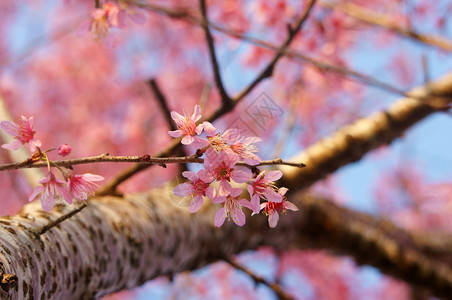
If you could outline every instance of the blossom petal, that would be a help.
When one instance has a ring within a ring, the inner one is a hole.
[[[15,136],[18,132],[20,129],[18,125],[11,121],[3,121],[1,122],[0,123],[0,129],[1,129],[7,133],[8,135]]]
[[[205,169],[201,169],[203,170],[198,171],[197,176],[204,182],[209,183],[213,181],[214,180],[214,176],[209,172],[208,173]]]
[[[218,195],[212,199],[212,203],[217,203],[215,204],[224,203],[226,200],[226,196],[222,196]]]
[[[215,135],[216,129],[210,122],[206,121],[205,120],[202,124],[203,127],[205,132],[209,135],[211,136]]]
[[[82,176],[82,178],[83,180],[92,182],[101,181],[105,179],[104,177],[99,175],[88,173],[84,173]]]
[[[17,150],[21,147],[22,143],[18,140],[16,140],[7,144],[3,144],[1,147],[5,149],[12,150]]]
[[[175,121],[177,125],[179,125],[186,119],[183,116],[178,113],[174,111],[171,111],[171,118]]]
[[[234,170],[231,174],[231,179],[238,183],[243,183],[247,182],[250,178],[250,174],[246,172],[239,170]]]
[[[223,207],[219,209],[218,209],[215,215],[214,221],[214,225],[217,227],[221,227],[223,224],[225,220],[226,216],[226,211],[224,207]]]
[[[229,194],[231,190],[231,187],[230,183],[223,179],[223,180],[220,181],[219,188],[219,194],[225,196]]]
[[[264,195],[267,200],[271,202],[279,203],[282,202],[283,199],[282,196],[274,191],[267,191],[269,192],[265,192]]]
[[[245,224],[246,220],[245,214],[244,213],[241,208],[237,207],[234,207],[230,212],[232,218],[234,222],[235,223],[239,226],[243,226]]]
[[[281,171],[279,170],[275,171],[271,171],[265,174],[264,179],[268,181],[275,181],[279,180],[282,176],[283,175]]]
[[[203,197],[201,195],[197,195],[191,203],[189,207],[189,211],[190,213],[194,213],[199,210],[203,203]]]
[[[288,201],[286,201],[284,202],[286,209],[294,211],[298,211],[299,209],[292,203]]]
[[[212,200],[216,197],[216,191],[214,187],[208,187],[206,190],[206,196]]]
[[[209,145],[209,141],[206,139],[196,136],[195,135],[193,143],[190,145],[196,149],[200,149]]]
[[[177,138],[181,136],[182,135],[182,131],[180,130],[176,130],[174,131],[168,131],[168,134],[172,137]]]
[[[277,224],[279,219],[279,215],[276,211],[272,211],[269,215],[268,219],[269,227],[271,228],[275,228]]]
[[[36,186],[31,195],[29,196],[28,201],[30,202],[34,200],[44,189],[44,187],[42,186]]]
[[[191,119],[195,122],[197,122],[201,117],[201,109],[199,105],[195,105],[194,112],[192,116],[191,115]]]
[[[185,145],[189,145],[193,143],[194,139],[193,136],[189,135],[185,135],[182,140],[181,143]]]
[[[173,192],[176,196],[183,197],[191,195],[193,192],[193,188],[191,184],[187,183],[183,183],[181,184],[180,184],[174,188]]]
[[[184,171],[183,173],[182,171],[182,176],[190,180],[191,181],[195,181],[199,178],[198,177],[195,172],[189,171]]]
[[[50,211],[53,207],[55,202],[54,195],[51,193],[47,194],[43,194],[41,198],[41,202],[42,208],[46,211]]]

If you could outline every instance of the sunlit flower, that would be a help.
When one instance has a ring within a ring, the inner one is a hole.
[[[86,173],[82,175],[72,175],[67,176],[67,186],[72,197],[79,201],[85,201],[89,196],[93,194],[98,186],[95,182],[104,180],[104,177],[94,174]]]
[[[67,144],[61,144],[58,149],[58,154],[64,157],[65,156],[69,155],[71,152],[71,147]]]
[[[261,141],[261,139],[257,137],[242,137],[238,134],[231,134],[226,140],[230,145],[230,149],[235,153],[246,163],[250,165],[258,165],[261,161],[260,157],[255,154],[260,150],[254,145],[251,144]]]
[[[234,155],[229,155],[227,151],[221,153],[219,159],[213,161],[205,162],[205,167],[206,169],[202,172],[197,173],[204,182],[210,182],[214,180],[219,181],[219,189],[220,193],[224,194],[226,190],[230,190],[231,187],[229,183],[231,179],[238,183],[244,183],[248,181],[250,177],[250,173],[234,168],[234,167],[238,160],[238,157]]]
[[[0,122],[0,128],[15,139],[13,142],[7,144],[3,144],[2,147],[3,148],[11,150],[18,150],[22,144],[26,144],[31,152],[35,152],[37,150],[36,148],[41,146],[41,142],[39,140],[35,140],[34,137],[35,132],[33,129],[34,117],[27,118],[21,115],[21,119],[18,120],[17,124],[11,121],[4,121]]]
[[[41,205],[44,210],[49,211],[53,208],[56,199],[64,199],[67,203],[72,204],[72,199],[71,194],[67,187],[67,183],[63,181],[56,179],[53,173],[49,172],[46,177],[39,181],[40,186],[37,186],[32,193],[29,198],[29,202],[33,201],[41,193]]]
[[[201,110],[199,105],[195,105],[194,113],[190,116],[186,113],[183,116],[178,113],[174,111],[171,112],[171,117],[175,122],[178,128],[177,130],[168,132],[169,135],[176,138],[182,136],[184,136],[181,143],[185,145],[189,145],[193,143],[195,135],[200,135],[203,129],[203,124],[197,125],[196,126],[196,122],[201,118]]]
[[[282,196],[283,199],[282,202],[277,203],[273,202],[262,203],[261,205],[261,209],[263,209],[263,213],[268,216],[268,219],[269,227],[274,228],[275,228],[279,219],[279,215],[280,213],[284,213],[288,210],[297,211],[299,210],[294,204],[288,201],[286,201],[286,197],[284,196],[288,189],[286,188],[281,188],[278,190],[278,194]]]
[[[244,212],[242,211],[242,207],[253,209],[252,205],[248,200],[244,199],[239,199],[241,194],[242,190],[241,188],[229,188],[223,193],[220,192],[219,195],[215,196],[212,200],[213,203],[224,203],[224,206],[219,209],[218,210],[215,215],[214,222],[215,227],[221,227],[225,221],[226,217],[231,218],[237,226],[242,226],[245,224],[246,220]]]
[[[265,200],[278,203],[282,201],[282,196],[276,192],[276,186],[273,181],[279,180],[282,176],[282,172],[278,170],[279,171],[273,171],[267,172],[263,171],[254,179],[250,182],[247,188],[251,198],[256,194],[261,198],[265,199]]]
[[[203,196],[213,197],[211,195],[213,187],[209,188],[210,182],[206,182],[199,178],[194,172],[189,171],[185,171],[181,174],[191,182],[179,184],[173,191],[175,195],[181,197],[185,197],[189,196],[192,200],[192,201],[189,207],[189,212],[193,213],[199,210],[203,203]],[[202,170],[197,173],[202,171]]]

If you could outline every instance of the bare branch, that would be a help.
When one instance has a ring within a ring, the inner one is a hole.
[[[161,109],[163,113],[167,123],[171,131],[177,130],[177,128],[175,125],[174,121],[172,120],[170,110],[167,104],[167,102],[166,98],[161,91],[156,81],[157,80],[153,78],[148,81],[148,82]]]
[[[225,258],[223,259],[233,267],[243,272],[249,276],[254,280],[256,284],[261,283],[267,286],[272,290],[275,292],[279,299],[286,300],[292,300],[295,299],[284,291],[284,290],[279,284],[275,283],[271,283],[266,280],[263,278],[255,274],[250,270],[246,268],[237,262],[235,259],[231,258]]]
[[[200,0],[199,2],[202,18],[202,26],[204,30],[208,46],[209,53],[214,75],[214,78],[222,100],[222,107],[228,107],[232,105],[232,100],[227,93],[223,84],[221,76],[220,69],[216,56],[214,42],[212,35],[209,28],[209,23],[207,17],[207,12],[205,0]]]
[[[427,45],[439,48],[446,51],[452,51],[452,41],[449,40],[443,37],[422,34],[412,30],[403,28],[395,23],[392,19],[380,14],[376,14],[360,7],[359,6],[349,2],[345,3],[335,3],[328,1],[320,1],[320,5],[324,6],[324,7],[340,11],[363,22],[385,28],[386,29],[392,31],[401,36],[407,37]]]

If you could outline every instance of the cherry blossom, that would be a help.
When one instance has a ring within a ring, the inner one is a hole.
[[[58,149],[58,154],[64,157],[65,156],[69,155],[70,154],[72,149],[71,148],[68,144],[61,144]]]
[[[41,205],[44,210],[49,211],[53,208],[56,199],[64,199],[67,203],[72,204],[72,199],[71,194],[67,186],[66,182],[60,180],[56,178],[52,172],[49,172],[47,176],[39,181],[40,186],[37,186],[29,197],[29,202],[33,201],[41,193]]]
[[[279,213],[285,213],[287,210],[298,211],[298,208],[292,203],[288,201],[286,201],[286,197],[284,196],[286,193],[288,189],[286,188],[281,188],[278,190],[278,194],[283,198],[282,202],[277,203],[269,201],[269,202],[261,204],[260,209],[263,209],[263,213],[268,216],[268,219],[269,227],[274,228],[275,228],[279,219]]]
[[[119,27],[122,28],[126,28],[127,19],[138,25],[143,25],[146,21],[146,16],[140,11],[137,8],[130,5],[124,0],[120,0],[119,2],[118,23]]]
[[[203,124],[197,125],[196,126],[196,122],[201,118],[201,110],[199,105],[195,105],[194,113],[190,116],[186,113],[183,116],[178,113],[174,111],[171,112],[171,117],[175,122],[178,128],[177,130],[168,132],[169,135],[176,138],[182,136],[184,136],[181,143],[185,145],[190,145],[195,141],[194,136],[201,134],[204,127]]]
[[[280,203],[283,197],[275,191],[276,187],[273,181],[279,180],[282,176],[282,172],[278,170],[279,171],[271,171],[266,173],[265,171],[261,172],[256,178],[251,181],[247,188],[250,195],[252,198],[256,194],[261,198],[271,202]]]
[[[76,200],[81,201],[85,201],[89,196],[93,194],[98,185],[95,182],[104,180],[104,177],[102,176],[89,173],[86,173],[82,175],[72,175],[67,176],[67,187],[69,191],[71,196]]]
[[[242,226],[245,224],[246,220],[244,212],[242,211],[242,207],[246,207],[253,210],[254,208],[248,200],[244,199],[239,199],[242,192],[242,188],[230,188],[230,187],[224,191],[224,193],[221,192],[212,199],[212,203],[224,203],[224,206],[217,211],[215,215],[214,221],[215,227],[221,227],[223,224],[227,216],[232,218],[232,219],[238,226]]]
[[[183,197],[189,196],[193,199],[189,207],[189,212],[193,213],[199,210],[203,203],[203,196],[207,195],[213,198],[212,191],[213,187],[209,188],[210,182],[208,181],[206,182],[199,178],[197,174],[193,172],[189,171],[185,171],[182,174],[185,178],[189,179],[190,183],[183,183],[178,185],[173,191],[176,196]],[[202,172],[206,170],[199,170],[198,173]]]
[[[231,188],[230,183],[229,183],[231,179],[238,183],[244,183],[248,181],[250,177],[249,173],[245,171],[239,170],[233,167],[238,161],[238,157],[227,152],[222,152],[222,153],[217,160],[211,160],[206,163],[205,160],[205,165],[206,171],[198,173],[201,179],[206,182],[210,182],[214,180],[219,181],[219,189],[221,193],[224,193]]]
[[[251,144],[261,141],[261,139],[257,137],[240,137],[239,135],[233,136],[232,135],[229,141],[231,150],[238,155],[240,159],[241,159],[246,163],[250,165],[258,165],[261,161],[260,157],[255,154],[260,150],[255,146]]]
[[[0,128],[15,139],[13,142],[7,144],[3,144],[2,147],[3,148],[11,150],[18,150],[22,144],[26,144],[31,152],[34,152],[38,149],[36,148],[41,146],[41,142],[39,140],[35,140],[34,137],[35,132],[33,129],[34,117],[27,118],[21,115],[21,119],[18,120],[17,124],[11,121],[4,121],[0,122]]]
[[[87,20],[81,24],[78,30],[78,36],[84,35],[86,32],[90,32],[94,40],[98,41],[103,40],[106,38],[110,30],[110,27],[119,27],[119,22],[118,17],[119,9],[116,5],[109,3],[105,3],[102,8],[98,8],[93,11],[89,20]]]

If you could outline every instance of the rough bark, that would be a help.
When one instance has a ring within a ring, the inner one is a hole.
[[[300,248],[315,247],[332,249],[353,256],[360,263],[371,264],[390,274],[418,286],[423,287],[440,297],[452,294],[451,268],[421,252],[426,248],[433,249],[423,244],[421,248],[412,235],[362,214],[358,214],[324,201],[307,197],[300,200],[301,213],[291,213],[282,219],[276,229],[270,230],[263,215],[249,218],[246,227],[238,227],[229,222],[220,230],[212,227],[213,211],[211,206],[191,216],[185,208],[176,207],[163,190],[156,190],[146,194],[128,196],[124,198],[104,197],[91,201],[89,206],[74,216],[39,236],[35,231],[72,209],[65,206],[60,207],[49,213],[42,211],[39,203],[28,204],[17,216],[0,218],[0,297],[7,299],[90,299],[125,288],[132,288],[157,276],[193,269],[244,250],[266,245],[284,249],[293,246]],[[442,109],[449,104],[452,87],[452,75],[412,92],[418,96],[437,95],[434,99],[415,100],[403,99],[391,106],[388,111],[360,121],[341,130],[333,137],[322,141],[308,149],[300,158],[309,166],[298,172],[291,172],[286,184],[295,190],[302,188],[334,171],[341,166],[359,159],[367,152],[400,136],[406,129],[432,112]]]

